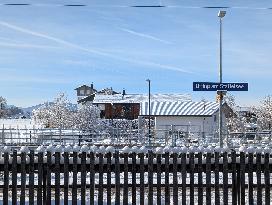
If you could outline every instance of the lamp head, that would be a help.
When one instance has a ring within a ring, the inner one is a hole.
[[[226,15],[226,11],[224,11],[220,10],[218,13],[218,17],[221,18],[222,18]]]

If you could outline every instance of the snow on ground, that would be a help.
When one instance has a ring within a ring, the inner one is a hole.
[[[38,124],[33,121],[34,120],[28,119],[0,119],[0,123],[1,129],[5,128],[6,129],[29,129],[38,128],[42,127],[41,124]]]

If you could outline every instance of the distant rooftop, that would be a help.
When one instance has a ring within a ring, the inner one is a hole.
[[[173,102],[175,101],[162,102],[158,102],[154,101],[156,102],[151,102],[151,104],[150,115],[155,116],[210,116],[214,114],[218,110],[219,106],[219,104],[215,102],[206,102],[202,101],[198,102],[186,101],[179,101]],[[140,115],[146,116],[149,115],[149,109],[148,102],[142,102],[141,105]]]
[[[93,104],[94,103],[136,103],[147,102],[148,100],[148,95],[140,94],[128,94],[124,95],[120,94],[110,95],[106,95],[96,94],[94,98]],[[151,101],[165,102],[166,101],[183,101],[181,102],[187,101],[191,101],[191,96],[188,94],[152,94],[151,97]]]

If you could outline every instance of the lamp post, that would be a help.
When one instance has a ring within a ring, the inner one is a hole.
[[[218,13],[218,16],[220,20],[220,53],[219,72],[219,83],[222,83],[222,18],[225,16],[226,12],[227,11],[221,11],[221,9]],[[216,94],[219,94],[219,126],[219,139],[220,147],[223,147],[222,129],[222,107],[223,95],[222,91],[220,91]]]
[[[145,80],[148,82],[148,131],[149,145],[151,144],[151,120],[150,122],[151,118],[150,120],[151,106],[151,88],[150,83],[151,83],[150,79]]]

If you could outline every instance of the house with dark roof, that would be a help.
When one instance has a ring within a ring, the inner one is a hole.
[[[125,94],[125,92],[122,94],[107,95],[101,94],[96,94],[93,99],[92,103],[100,108],[101,112],[101,116],[102,118],[111,119],[136,119],[139,117],[140,113],[140,109],[141,103],[147,101],[148,99],[148,95],[138,94]],[[165,101],[174,100],[173,99],[185,101],[191,100],[190,96],[189,95],[179,94],[154,94],[150,97],[154,101],[161,101],[159,102]]]
[[[77,101],[81,101],[83,99],[92,95],[96,93],[97,92],[96,88],[95,90],[92,82],[91,86],[83,85],[79,87],[75,88],[75,89],[77,93]]]

